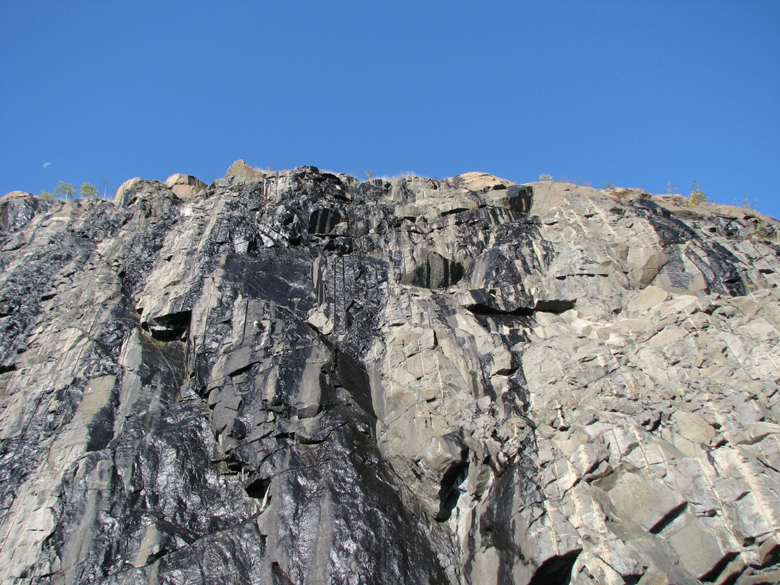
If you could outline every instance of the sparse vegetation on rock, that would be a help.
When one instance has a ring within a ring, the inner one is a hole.
[[[80,187],[80,193],[82,197],[99,197],[98,191],[96,186],[88,182],[83,182]]]
[[[50,200],[59,197],[67,201],[74,199],[76,195],[76,186],[72,184],[63,181],[59,181],[55,188],[51,191],[41,190],[41,198]],[[89,182],[83,182],[80,187],[79,193],[81,197],[100,197],[96,186]]]
[[[694,207],[699,205],[702,203],[709,201],[709,197],[705,193],[700,185],[697,181],[694,181],[691,189],[689,202],[689,206]]]

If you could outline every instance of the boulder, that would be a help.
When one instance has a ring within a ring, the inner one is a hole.
[[[184,199],[195,197],[203,193],[207,187],[207,185],[192,175],[178,173],[171,176],[166,180],[165,185],[173,191],[177,197]]]
[[[150,199],[156,196],[171,197],[171,190],[164,184],[159,181],[153,180],[144,180],[138,177],[135,177],[124,182],[118,189],[114,199],[114,204],[118,207],[125,207],[133,205],[139,199],[143,198]]]
[[[141,177],[135,177],[122,183],[115,194],[114,204],[119,207],[127,206],[131,199],[133,191],[139,186],[142,181]]]
[[[232,164],[228,169],[226,175],[228,177],[237,177],[246,180],[257,181],[262,180],[265,175],[263,171],[254,168],[250,166],[241,159],[239,159]]]
[[[455,186],[477,192],[485,193],[491,190],[502,190],[514,184],[509,181],[484,172],[469,172],[446,179],[446,182]]]

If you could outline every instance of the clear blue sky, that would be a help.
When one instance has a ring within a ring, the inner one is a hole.
[[[685,194],[695,179],[717,203],[758,199],[758,210],[780,218],[780,0],[692,1],[394,1],[154,2],[0,1],[0,195],[15,189],[39,193],[60,181],[116,186],[132,176],[163,180],[177,172],[193,174],[210,184],[239,157],[256,167],[290,168],[304,164],[347,173],[395,174],[406,171],[439,178],[470,171],[486,171],[517,182],[535,181],[541,173],[585,180],[600,188],[606,181],[661,193],[669,181]]]

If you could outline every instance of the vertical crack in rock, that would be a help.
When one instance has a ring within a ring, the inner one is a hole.
[[[446,258],[437,252],[422,250],[421,257],[411,271],[402,276],[401,283],[432,289],[446,288],[457,283],[463,277],[463,269],[461,265]]]
[[[449,519],[460,495],[459,487],[464,482],[468,475],[468,451],[463,451],[461,455],[462,460],[453,462],[444,474],[441,480],[439,495],[440,506],[434,519],[440,522],[445,521]]]

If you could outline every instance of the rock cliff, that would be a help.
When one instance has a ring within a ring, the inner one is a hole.
[[[17,192],[0,199],[0,575],[1,583],[519,584],[754,584],[780,582],[780,224],[755,212],[625,189],[608,191],[550,182],[519,185],[478,172],[439,181],[414,176],[365,182],[309,167],[263,173],[239,161],[210,186],[184,174],[162,182],[133,179],[122,186],[115,200],[48,201]]]

